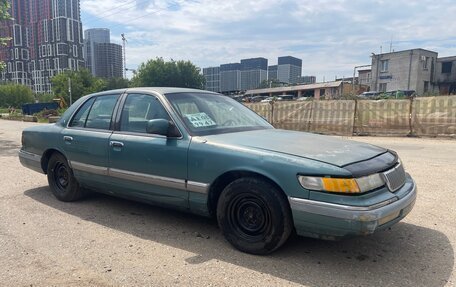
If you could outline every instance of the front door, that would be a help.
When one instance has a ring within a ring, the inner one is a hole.
[[[187,165],[187,153],[190,140],[179,136],[174,138],[146,133],[146,123],[152,119],[161,119],[172,120],[156,96],[143,94],[128,94],[121,111],[119,130],[114,132],[110,137],[109,160],[109,167],[110,183],[108,187],[116,193],[122,196],[139,198],[144,200],[186,209],[188,205],[188,193],[186,189]]]

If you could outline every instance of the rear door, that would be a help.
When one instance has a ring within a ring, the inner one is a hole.
[[[167,111],[157,97],[153,95],[136,93],[127,95],[121,110],[120,122],[119,127],[110,137],[109,158],[109,172],[111,179],[108,187],[116,193],[128,197],[142,198],[141,199],[184,209],[188,208],[188,193],[186,189],[187,167],[187,154],[190,140],[184,136],[170,137],[145,133],[147,121],[154,119],[164,119],[172,121]]]
[[[103,95],[90,98],[82,105],[69,122],[68,127],[62,131],[63,150],[73,170],[75,176],[82,185],[85,185],[102,191],[107,180],[108,170],[108,160],[109,138],[112,132],[111,125],[111,121],[114,109],[121,94],[114,94],[112,95]]]

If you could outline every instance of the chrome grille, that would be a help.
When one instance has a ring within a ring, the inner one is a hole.
[[[393,192],[397,190],[404,185],[406,177],[405,172],[403,165],[399,162],[395,167],[383,173],[384,178],[389,190]]]

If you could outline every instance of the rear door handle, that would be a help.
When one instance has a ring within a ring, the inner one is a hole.
[[[124,146],[125,145],[121,142],[115,141],[110,141],[110,145],[111,147],[115,147],[120,148]]]
[[[63,139],[65,142],[69,142],[73,141],[73,137],[69,136],[64,136]]]

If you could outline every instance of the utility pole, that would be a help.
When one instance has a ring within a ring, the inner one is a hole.
[[[123,75],[124,79],[128,78],[126,76],[127,67],[126,69],[126,43],[127,41],[124,33],[121,34],[123,45]]]

